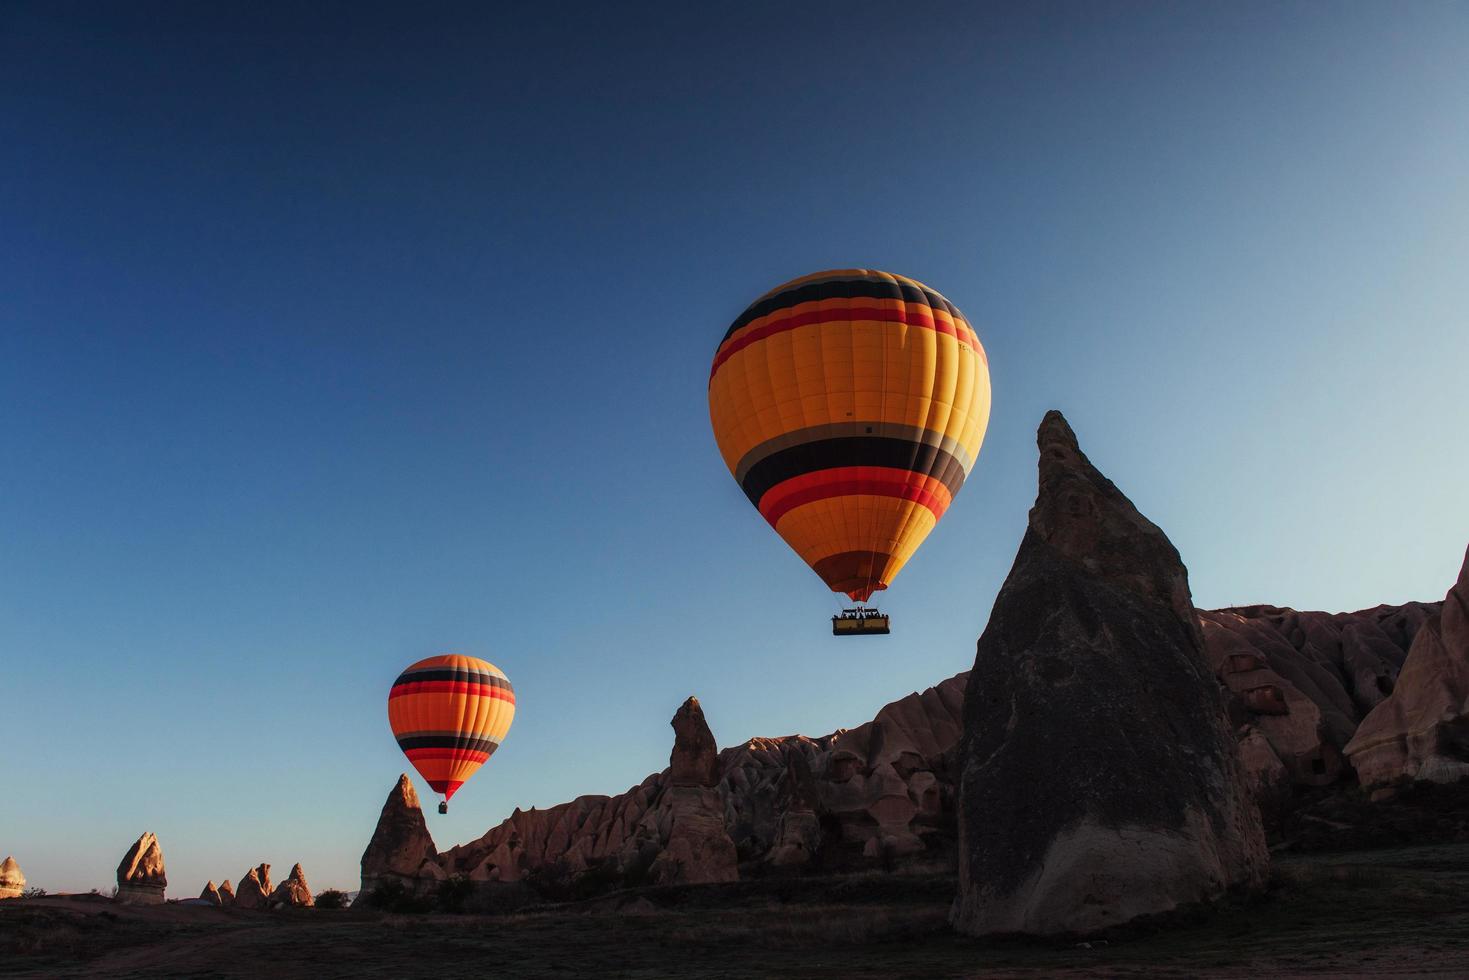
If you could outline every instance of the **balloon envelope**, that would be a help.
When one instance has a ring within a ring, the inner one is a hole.
[[[388,709],[390,725],[400,748],[433,790],[448,799],[494,753],[509,730],[515,711],[515,696],[508,678],[496,666],[478,658],[459,655],[441,655],[418,661],[402,672],[389,690]]]
[[[721,455],[746,495],[767,521],[831,589],[860,602],[888,586],[944,513],[975,463],[987,425],[991,399],[987,358],[974,330],[953,303],[916,280],[875,270],[852,269],[821,272],[785,283],[756,300],[730,326],[714,357],[709,386],[710,417]]]

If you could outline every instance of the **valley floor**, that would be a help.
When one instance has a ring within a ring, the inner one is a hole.
[[[0,977],[329,978],[333,977],[688,978],[857,978],[1140,977],[1469,977],[1469,844],[1279,858],[1268,894],[1250,902],[1229,903],[1210,916],[1129,930],[1092,943],[970,940],[951,934],[944,921],[953,886],[948,875],[870,875],[630,892],[592,901],[494,916],[404,915],[351,911],[256,913],[191,906],[120,907],[99,899],[40,898],[0,902]]]

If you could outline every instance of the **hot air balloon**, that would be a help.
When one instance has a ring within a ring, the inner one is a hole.
[[[974,465],[987,426],[991,400],[987,358],[973,328],[951,301],[916,280],[875,270],[849,269],[821,272],[787,282],[757,299],[731,324],[714,356],[709,385],[710,416],[718,447],[732,475],[763,517],[832,590],[860,604],[832,618],[836,634],[888,633],[888,618],[863,604],[889,586],[944,513]]]
[[[390,725],[401,750],[434,791],[444,797],[438,812],[447,813],[447,801],[494,753],[510,728],[515,712],[515,696],[508,678],[496,666],[475,657],[451,654],[431,657],[414,663],[400,674],[389,692],[388,709]]]

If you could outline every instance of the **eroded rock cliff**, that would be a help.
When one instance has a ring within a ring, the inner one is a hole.
[[[1364,786],[1377,787],[1408,781],[1455,782],[1469,775],[1469,552],[1457,580],[1438,611],[1416,632],[1392,692],[1370,711],[1345,749]]]

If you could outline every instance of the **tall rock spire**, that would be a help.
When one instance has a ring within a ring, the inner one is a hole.
[[[415,788],[405,772],[390,792],[381,811],[378,823],[361,860],[361,895],[369,895],[380,881],[392,878],[410,886],[423,879],[432,880],[442,879],[444,875],[438,863],[438,853],[426,823]]]
[[[1262,885],[1269,864],[1258,811],[1249,796],[1190,597],[1186,570],[1170,540],[1089,462],[1061,413],[1049,412],[1039,428],[1039,493],[1015,561],[980,639],[965,698],[959,794],[960,888],[951,919],[964,933],[1085,933],[1216,896],[1233,885]]]

